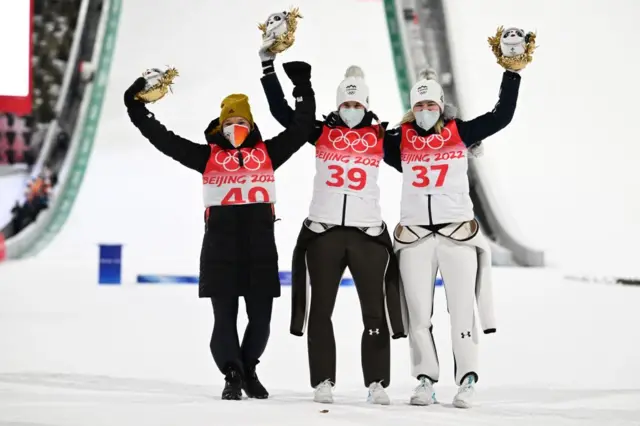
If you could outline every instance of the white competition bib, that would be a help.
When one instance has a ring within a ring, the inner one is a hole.
[[[443,129],[441,133],[427,136],[420,136],[410,123],[402,124],[401,157],[403,176],[403,189],[404,195],[432,194],[457,194],[469,192],[468,165],[468,158],[467,149],[458,133],[456,122],[452,119]]]
[[[272,164],[267,151],[266,146],[263,142],[259,142],[255,147],[225,150],[216,145],[211,145],[211,154],[203,178],[203,198],[205,207],[257,203],[275,203],[276,199],[275,179]]]
[[[324,126],[322,134],[316,142],[316,173],[314,185],[315,192],[321,191],[353,195],[364,198],[379,198],[378,176],[380,164],[384,157],[383,138],[378,138],[379,126],[375,125],[358,129],[351,129],[344,127],[331,128]]]

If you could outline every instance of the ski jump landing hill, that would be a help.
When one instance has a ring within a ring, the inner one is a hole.
[[[246,92],[266,138],[282,130],[271,117],[259,82],[260,66],[256,51],[261,39],[255,23],[273,10],[264,3],[251,4],[251,18],[243,1],[224,5],[213,21],[200,12],[210,6],[197,0],[190,8],[181,8],[171,1],[155,1],[153,11],[109,0],[101,27],[101,42],[94,58],[99,72],[86,97],[72,145],[73,153],[52,209],[21,235],[7,242],[7,257],[16,259],[34,256],[58,262],[96,262],[98,243],[123,244],[127,264],[136,266],[137,272],[193,274],[197,267],[202,224],[199,177],[156,151],[127,120],[121,93],[145,69],[163,63],[176,66],[181,71],[172,95],[150,107],[167,127],[181,135],[202,143],[204,125],[218,113],[220,99],[232,92]],[[432,65],[439,71],[450,98],[458,103],[465,119],[488,111],[496,101],[501,72],[486,46],[486,38],[500,22],[513,20],[497,0],[491,2],[502,13],[494,17],[479,6],[470,20],[469,12],[450,3],[402,1],[369,2],[332,0],[321,4],[309,1],[298,2],[303,14],[294,47],[278,57],[277,69],[287,94],[292,89],[279,65],[286,60],[305,60],[313,64],[313,82],[318,98],[318,116],[335,108],[335,89],[348,65],[361,65],[371,88],[372,108],[393,126],[407,107],[408,90],[421,66]],[[545,209],[537,207],[542,192],[551,193],[559,175],[534,173],[526,167],[526,156],[536,156],[528,147],[541,136],[531,125],[531,114],[541,114],[539,104],[545,102],[529,81],[540,77],[540,59],[525,72],[518,111],[511,126],[485,142],[485,158],[473,161],[471,172],[474,202],[484,229],[494,241],[495,263],[537,266],[544,264],[543,252],[529,248],[528,239],[540,246],[560,229]],[[279,182],[277,235],[283,270],[288,270],[295,238],[310,201],[313,174],[311,146],[305,146],[277,173]],[[387,223],[394,224],[398,220],[400,175],[386,166],[381,172],[382,208]],[[178,31],[158,30],[158,17],[192,23]],[[522,173],[505,176],[502,167],[513,171],[515,158]],[[353,31],[352,16],[368,24]]]

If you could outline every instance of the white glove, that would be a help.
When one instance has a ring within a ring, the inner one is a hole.
[[[262,45],[259,50],[259,56],[262,62],[273,61],[277,55],[267,50],[275,43],[276,39],[275,37],[271,37],[263,40]]]

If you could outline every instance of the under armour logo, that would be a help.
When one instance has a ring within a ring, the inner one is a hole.
[[[465,332],[462,332],[461,334],[461,338],[465,339],[463,338],[467,337],[471,337],[471,332],[469,331]]]
[[[374,329],[376,330],[371,329],[367,330],[369,331],[369,335],[373,335],[374,334],[379,335],[380,333],[379,334],[379,329]]]

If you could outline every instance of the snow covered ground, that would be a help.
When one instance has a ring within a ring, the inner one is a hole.
[[[411,407],[407,403],[415,382],[409,375],[407,339],[392,342],[391,407],[368,406],[359,363],[361,325],[355,288],[341,288],[334,316],[338,345],[338,374],[335,405],[327,406],[311,402],[305,339],[289,335],[290,294],[287,288],[275,306],[271,340],[258,371],[273,397],[268,400],[220,401],[223,380],[210,357],[208,345],[213,317],[207,300],[198,300],[196,286],[96,286],[95,268],[56,266],[41,263],[9,264],[0,269],[0,426],[46,425],[67,426],[104,425],[281,425],[426,424],[451,425],[640,425],[640,372],[637,317],[640,288],[565,282],[555,272],[497,269],[495,295],[499,323],[498,334],[481,337],[481,365],[476,408],[469,410],[454,409],[450,403],[455,391],[448,321],[443,290],[438,288],[433,327],[442,367],[441,383],[436,388],[441,405],[429,407]],[[239,323],[242,328],[247,323],[241,313]]]

